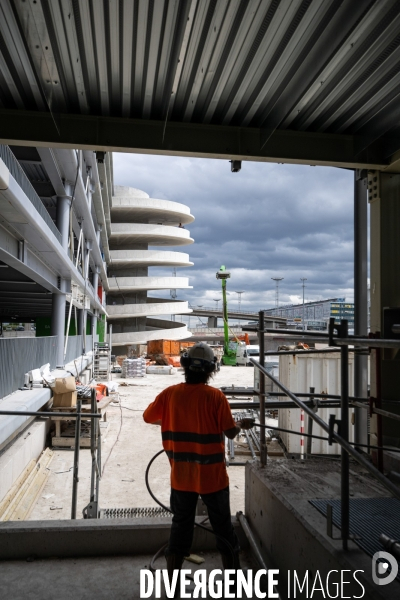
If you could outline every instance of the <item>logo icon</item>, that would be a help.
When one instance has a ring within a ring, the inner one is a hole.
[[[373,555],[372,562],[372,578],[374,583],[380,586],[387,585],[393,582],[397,576],[398,572],[398,564],[396,558],[387,552],[383,551],[379,551]]]

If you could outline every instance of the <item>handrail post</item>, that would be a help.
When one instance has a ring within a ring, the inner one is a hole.
[[[313,419],[308,416],[307,429],[307,433],[310,437],[307,438],[307,457],[310,457],[312,453],[312,441],[313,423]],[[315,393],[315,387],[309,387],[310,395],[310,400],[312,400],[315,413],[317,410],[317,404],[315,400],[315,398],[313,394]]]
[[[78,398],[77,401],[76,414],[77,412],[75,431],[74,463],[73,468],[73,479],[72,498],[71,515],[71,519],[76,519],[77,498],[77,494],[79,478],[79,461],[80,439],[81,419],[82,399]]]
[[[348,550],[349,526],[349,513],[350,509],[349,490],[349,454],[342,445],[341,450],[341,521],[342,543],[343,550]],[[343,440],[348,444],[349,434],[349,388],[348,365],[348,346],[341,346],[341,415],[340,434]],[[340,337],[348,338],[348,320],[342,320],[340,327]]]
[[[95,499],[94,492],[95,494],[95,485],[96,463],[96,440],[97,424],[94,418],[95,417],[91,417],[91,453],[92,463],[91,474],[90,497],[90,502],[93,502]],[[96,389],[92,387],[91,392],[91,409],[92,415],[97,410]]]
[[[265,405],[265,376],[262,370],[259,371],[260,383],[259,389],[260,397],[260,440],[260,461],[262,466],[265,466],[267,462],[267,452],[265,430]],[[265,365],[265,340],[264,335],[265,315],[264,311],[259,311],[259,325],[258,329],[259,337],[259,363],[264,369]]]

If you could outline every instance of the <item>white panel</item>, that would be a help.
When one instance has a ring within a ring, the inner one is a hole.
[[[340,396],[341,391],[340,368],[340,352],[316,356],[308,355],[279,355],[279,366],[280,380],[292,393],[309,393],[311,387],[315,387],[315,394],[327,393]],[[279,409],[279,427],[295,431],[300,431],[300,409]],[[330,446],[324,440],[312,439],[312,454],[340,454],[340,447],[336,444]],[[288,451],[294,454],[300,454],[300,436],[282,432],[281,437]],[[319,408],[317,413],[325,422],[329,422],[329,417],[332,413],[340,420],[340,408]],[[349,353],[349,395],[353,396],[353,353]],[[349,438],[352,442],[354,438],[354,427],[351,423],[351,415],[354,409],[349,408]],[[326,432],[313,422],[313,435],[327,437]],[[305,433],[307,430],[309,417],[305,414]],[[287,398],[281,398],[283,402]],[[305,447],[307,442],[305,437]]]

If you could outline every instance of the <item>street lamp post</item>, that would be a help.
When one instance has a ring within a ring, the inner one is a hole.
[[[305,291],[305,281],[307,281],[307,278],[300,278],[301,282],[302,281],[303,294],[303,298],[302,317],[302,328],[304,332],[305,330],[305,305],[304,301]]]
[[[276,285],[275,300],[275,305],[276,309],[275,313],[277,317],[278,316],[279,302],[279,286],[280,282],[284,279],[283,277],[279,278],[279,277],[270,278],[275,281]]]
[[[234,292],[238,294],[238,310],[240,313],[241,305],[241,296],[244,292],[243,290]],[[239,318],[239,325],[241,324],[241,320]]]

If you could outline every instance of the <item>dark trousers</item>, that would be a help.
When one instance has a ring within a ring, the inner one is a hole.
[[[168,547],[166,551],[166,555],[175,554],[186,556],[190,555],[190,549],[192,544],[196,507],[199,494],[195,492],[189,492],[176,490],[172,488],[171,493],[170,504],[173,515],[171,531]],[[229,498],[229,486],[224,489],[216,492],[205,494],[201,494],[201,498],[206,505],[208,510],[208,515],[212,528],[216,535],[216,544],[219,551],[223,554],[229,555],[232,551],[237,552],[239,548],[238,540],[231,522],[231,518]],[[229,547],[224,541],[228,542],[232,550]]]

